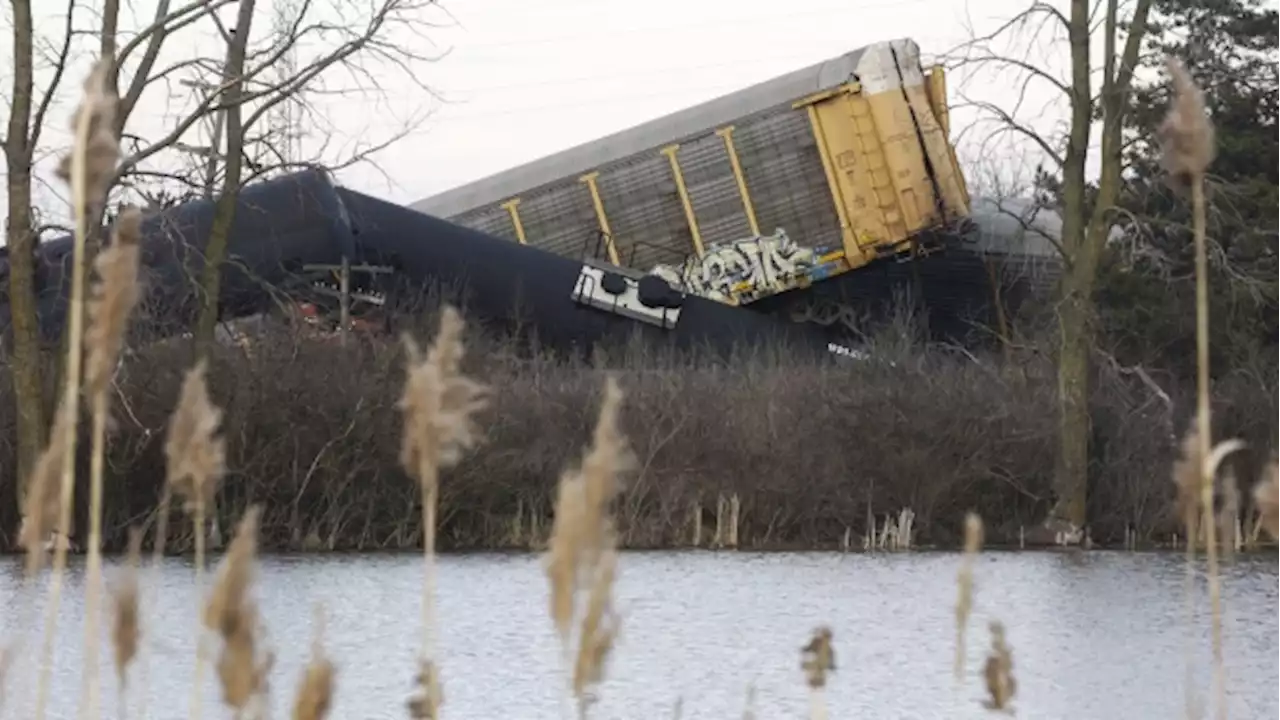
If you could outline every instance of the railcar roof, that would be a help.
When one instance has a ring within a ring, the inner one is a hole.
[[[554,182],[596,169],[638,153],[695,136],[814,93],[840,86],[852,79],[865,55],[895,47],[909,49],[908,55],[916,55],[919,49],[912,40],[904,38],[872,44],[699,104],[466,184],[410,204],[412,209],[441,217],[454,217],[474,209],[490,205]]]

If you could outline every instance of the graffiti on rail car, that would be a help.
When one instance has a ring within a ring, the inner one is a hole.
[[[803,247],[793,241],[780,227],[771,236],[758,235],[709,246],[701,258],[691,258],[681,267],[664,264],[657,265],[649,272],[686,291],[707,298],[732,304],[778,293],[827,276],[842,260],[842,255],[826,249]]]

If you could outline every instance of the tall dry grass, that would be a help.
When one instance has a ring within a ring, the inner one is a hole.
[[[88,309],[91,329],[83,331],[87,239],[119,152],[109,131],[114,105],[99,62],[85,83],[85,96],[75,115],[76,141],[63,173],[73,190],[77,225],[66,379],[49,444],[29,481],[21,535],[28,552],[27,579],[43,567],[46,542],[54,538],[35,719],[45,718],[54,632],[71,528],[75,465],[75,424],[78,414],[83,346],[89,350],[82,386],[89,396],[92,419],[87,583],[86,656],[80,716],[102,717],[100,681],[96,671],[98,607],[103,597],[101,544],[107,392],[130,315],[137,300],[138,214],[126,211],[115,223],[111,242],[94,263],[97,279]],[[211,401],[205,381],[206,362],[202,359],[187,371],[177,405],[168,422],[164,449],[167,473],[153,540],[153,564],[162,555],[167,533],[164,518],[171,497],[178,497],[192,520],[196,583],[202,597],[197,615],[200,631],[189,716],[201,716],[200,688],[209,640],[218,642],[214,665],[223,705],[236,718],[263,718],[273,653],[264,645],[260,614],[253,594],[263,506],[253,505],[242,516],[207,597],[203,589],[206,525],[227,460],[221,410]],[[549,618],[562,643],[566,688],[580,718],[588,715],[620,628],[611,598],[620,563],[616,510],[623,478],[638,465],[620,420],[624,397],[620,382],[607,377],[590,444],[579,465],[562,472],[557,486],[545,568],[550,591]],[[462,372],[464,323],[459,312],[447,307],[426,354],[406,335],[406,373],[398,406],[402,414],[401,464],[418,485],[424,565],[422,646],[414,695],[406,703],[410,717],[436,719],[445,715],[436,646],[435,555],[441,471],[451,467],[482,441],[477,415],[488,406],[487,387]],[[1207,311],[1202,301],[1198,315],[1200,376],[1197,423],[1184,442],[1184,458],[1174,469],[1191,562],[1197,542],[1204,544],[1208,558],[1213,619],[1214,690],[1218,717],[1225,717],[1220,591],[1214,507],[1214,477],[1218,465],[1239,443],[1210,444],[1206,345]],[[1166,161],[1172,175],[1188,181],[1197,215],[1196,234],[1201,301],[1205,298],[1202,177],[1212,154],[1212,132],[1196,87],[1179,67],[1172,66],[1178,97],[1166,126]],[[123,689],[138,658],[147,609],[140,592],[141,532],[134,528],[126,570],[113,588],[112,639],[117,681]],[[989,655],[982,672],[986,708],[1011,713],[1017,689],[1012,647],[1002,622],[991,621]],[[295,719],[326,718],[334,700],[336,664],[324,654],[319,630],[294,700]],[[981,549],[984,527],[980,516],[970,513],[964,520],[964,553],[958,578],[956,675],[962,679],[966,629],[975,601],[975,557]],[[824,690],[836,666],[832,630],[822,625],[802,650],[801,667],[810,694],[811,718],[827,718]],[[1277,535],[1277,478],[1274,458],[1254,490],[1258,527]],[[6,654],[0,668],[7,670],[12,655]]]

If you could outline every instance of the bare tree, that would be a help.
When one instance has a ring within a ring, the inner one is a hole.
[[[212,342],[218,316],[221,264],[225,258],[228,237],[235,215],[235,208],[243,163],[244,129],[242,101],[245,91],[243,75],[255,4],[254,0],[240,0],[240,7],[234,32],[228,40],[227,58],[224,68],[224,84],[225,122],[227,135],[226,168],[224,191],[218,200],[206,252],[206,261],[201,280],[203,299],[196,335],[198,345],[203,346]]]
[[[428,95],[431,89],[415,77],[414,64],[435,59],[417,52],[401,37],[399,45],[394,31],[405,30],[416,36],[427,25],[420,15],[435,0],[380,0],[365,17],[353,17],[348,4],[319,5],[312,0],[300,0],[283,33],[278,26],[256,43],[250,32],[255,3],[242,0],[235,32],[225,34],[229,44],[219,93],[204,98],[188,118],[194,122],[210,111],[225,112],[226,146],[221,192],[205,251],[204,266],[200,282],[202,304],[196,331],[197,346],[205,348],[212,342],[218,317],[221,269],[226,259],[228,235],[234,222],[237,192],[250,180],[300,162],[278,148],[291,140],[277,137],[274,142],[266,141],[270,133],[261,133],[259,146],[273,149],[276,162],[254,163],[248,176],[243,173],[247,138],[283,103],[294,102],[301,91],[322,85],[326,74],[339,70],[377,90],[387,69],[403,71],[403,75]],[[323,51],[300,64],[286,63],[297,69],[283,77],[275,72],[299,47],[324,38]],[[369,155],[403,136],[398,132],[383,142],[354,154],[344,164]],[[192,125],[178,124],[173,133],[183,132]]]
[[[78,35],[74,29],[78,7],[76,0],[68,0],[62,38],[57,42],[51,77],[40,95],[36,88],[36,37],[30,0],[12,0],[13,68],[9,116],[3,144],[7,175],[7,199],[6,238],[9,260],[8,286],[13,340],[10,367],[15,389],[20,477],[26,478],[43,442],[46,416],[42,374],[44,364],[39,336],[35,289],[35,253],[38,236],[33,205],[33,172],[48,116],[66,76]],[[124,127],[147,83],[161,46],[168,35],[232,0],[197,0],[172,11],[168,0],[159,2],[154,22],[117,51],[119,1],[108,0],[103,8],[100,50],[117,58],[117,63],[142,47],[146,49],[117,112],[117,127]],[[118,77],[112,77],[112,86],[118,87]],[[16,484],[21,496],[23,482]]]
[[[1118,0],[1072,0],[1066,14],[1049,3],[1037,1],[989,34],[974,38],[952,54],[951,66],[972,69],[988,68],[1018,76],[1019,97],[1010,108],[979,100],[968,103],[996,127],[984,140],[1012,137],[1032,145],[1042,153],[1057,187],[1063,221],[1060,248],[1063,264],[1056,307],[1058,326],[1059,450],[1055,476],[1056,502],[1045,525],[1058,541],[1078,541],[1086,521],[1090,426],[1088,406],[1090,353],[1094,342],[1094,289],[1101,255],[1113,225],[1121,182],[1123,117],[1129,107],[1129,94],[1152,0],[1135,0],[1125,21]],[[1021,117],[1032,87],[1047,91],[1053,102],[1067,109],[1066,127],[1039,128]],[[1053,46],[1064,34],[1070,48],[1068,78],[1061,78],[1031,54]],[[1086,174],[1094,122],[1101,116],[1099,171],[1095,186]],[[1095,69],[1091,44],[1100,33],[1102,42],[1101,86],[1095,94]],[[1020,53],[997,47],[998,42],[1014,39],[1022,32],[1031,36]],[[1126,30],[1121,50],[1119,28]]]
[[[58,37],[37,37],[30,0],[12,0],[13,76],[9,117],[3,143],[7,174],[8,291],[13,339],[9,362],[15,388],[20,477],[26,478],[43,444],[46,415],[44,368],[58,364],[44,357],[38,327],[35,256],[43,219],[32,189],[40,181],[39,160],[47,149],[49,112],[85,54],[115,58],[111,84],[120,96],[115,128],[121,139],[123,157],[117,168],[112,203],[137,196],[139,187],[162,185],[172,194],[184,175],[177,160],[208,118],[223,116],[228,126],[219,188],[232,197],[246,183],[298,161],[284,153],[276,163],[255,163],[243,173],[245,148],[267,140],[254,131],[276,106],[295,98],[304,90],[347,94],[368,100],[368,93],[381,93],[381,81],[395,74],[427,96],[431,90],[420,79],[421,63],[437,59],[417,49],[432,46],[424,31],[434,27],[424,15],[435,0],[375,0],[371,3],[352,3],[341,0],[292,0],[283,30],[255,37],[251,31],[256,2],[239,0],[235,32],[223,30],[217,14],[237,0],[155,0],[154,12],[135,28],[122,28],[120,0],[105,0],[100,13],[92,15],[76,0],[65,2],[66,18]],[[201,95],[185,92],[186,100],[162,133],[132,132],[141,108],[173,94],[169,86],[183,78],[207,78],[217,76],[214,91]],[[219,208],[217,223],[205,249],[208,267],[217,269],[225,259],[227,230],[234,220],[234,202],[228,201]],[[199,328],[210,337],[216,317],[219,273],[207,271],[203,280],[206,301]],[[208,54],[192,34],[215,21],[226,41],[220,53]],[[45,87],[37,89],[37,50],[47,45],[57,49],[48,59]],[[405,135],[408,130],[355,152],[342,165],[362,160]],[[309,55],[284,74],[278,71],[281,61],[305,50]],[[100,29],[91,36],[77,29],[77,22],[101,21]],[[89,225],[100,230],[103,218],[94,218]],[[345,85],[329,77],[341,72]]]

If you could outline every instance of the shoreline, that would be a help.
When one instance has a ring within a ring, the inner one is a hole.
[[[619,547],[620,552],[633,555],[642,554],[743,554],[766,555],[789,554],[858,555],[959,555],[964,552],[960,546],[926,545],[902,549],[845,549],[827,546],[795,546],[781,545],[734,548],[715,548],[672,545],[667,547],[649,546]],[[983,546],[984,552],[1007,554],[1058,554],[1119,553],[1148,554],[1185,553],[1185,548],[1168,543],[1127,547],[1122,544],[1096,544],[1088,548],[1077,546],[1030,545],[1023,547],[1016,544],[997,543]],[[265,548],[260,555],[267,557],[360,556],[402,556],[421,559],[422,547],[398,547],[382,549],[333,549]],[[541,556],[546,551],[541,548],[494,546],[439,549],[436,554],[441,557],[486,555]],[[1266,542],[1236,550],[1236,556],[1263,556],[1280,552],[1280,543]],[[121,549],[103,549],[103,558],[122,558],[127,554]],[[165,559],[194,557],[191,551],[171,551],[164,554]],[[0,558],[21,558],[25,554],[21,551],[0,550]],[[68,558],[85,558],[87,554],[75,548],[67,554]],[[1203,559],[1203,550],[1197,552],[1197,559]],[[211,549],[212,552],[222,552],[223,548]],[[150,554],[144,551],[145,559],[150,560]]]

